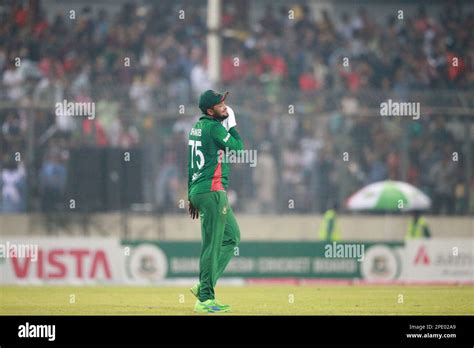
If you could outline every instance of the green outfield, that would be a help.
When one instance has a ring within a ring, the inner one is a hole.
[[[268,285],[235,287],[227,286],[217,287],[217,296],[222,302],[231,304],[233,312],[219,315],[474,315],[474,286],[390,286],[386,285],[368,286],[296,286]],[[195,300],[187,287],[43,287],[36,286],[21,287],[0,287],[0,315],[7,315],[195,315],[192,310]]]

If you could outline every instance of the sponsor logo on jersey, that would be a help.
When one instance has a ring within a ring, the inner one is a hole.
[[[202,175],[202,171],[201,173],[194,173],[192,177],[192,181],[194,181]]]

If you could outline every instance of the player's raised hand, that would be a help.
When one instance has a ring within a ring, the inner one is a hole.
[[[190,201],[188,201],[189,207],[189,211],[190,217],[194,220],[199,218],[199,213],[198,209],[194,207]]]
[[[231,128],[236,126],[237,125],[235,117],[235,114],[233,110],[230,106],[226,105],[227,111],[229,116],[225,120],[221,122],[224,127],[225,127],[227,131]]]

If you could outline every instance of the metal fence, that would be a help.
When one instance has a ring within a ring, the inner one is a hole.
[[[278,94],[267,93],[263,88],[231,87],[228,102],[236,111],[239,129],[248,148],[257,152],[256,166],[236,164],[232,167],[229,196],[236,210],[252,213],[310,213],[321,212],[336,203],[342,208],[347,197],[362,186],[378,179],[391,179],[408,181],[423,189],[434,201],[434,214],[467,214],[473,212],[472,149],[474,102],[473,92],[441,91],[411,91],[403,96],[378,90],[367,90],[352,94],[329,91],[307,94],[283,88]],[[111,116],[114,121],[119,120],[120,131],[125,134],[136,134],[136,141],[113,144],[108,141],[102,144],[97,140],[102,129],[105,138],[112,131],[115,123],[101,124],[104,116],[99,113],[91,123],[82,118],[73,118],[66,130],[62,129],[64,122],[55,114],[53,94],[48,92],[39,99],[20,104],[2,102],[0,109],[2,123],[11,111],[22,119],[22,127],[17,137],[5,147],[3,165],[17,153],[21,154],[18,168],[24,168],[25,180],[23,195],[25,201],[20,211],[38,211],[42,210],[45,163],[50,160],[63,167],[69,178],[74,174],[70,172],[70,154],[73,149],[117,147],[124,152],[137,148],[142,154],[140,190],[144,193],[140,202],[129,202],[122,209],[129,209],[132,203],[147,203],[162,213],[184,213],[182,205],[187,199],[187,175],[186,171],[187,133],[199,114],[196,97],[181,100],[165,95],[154,99],[161,92],[153,90],[149,112],[139,111],[134,101],[129,99],[129,88],[125,86],[93,86],[90,100],[101,110],[111,107],[116,113]],[[380,104],[388,99],[421,103],[420,117],[384,117],[380,115]],[[438,178],[432,172],[433,165],[450,156],[452,167],[444,177]],[[63,190],[58,199],[65,206],[70,201]],[[447,196],[438,191],[440,186],[449,191]],[[115,206],[105,206],[104,210],[119,209]],[[95,168],[91,171],[110,170],[105,167]],[[113,177],[113,170],[103,177]]]

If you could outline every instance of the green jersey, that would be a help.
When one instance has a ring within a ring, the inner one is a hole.
[[[223,161],[225,151],[230,150],[243,150],[243,142],[235,127],[227,131],[225,127],[216,119],[206,115],[202,115],[192,128],[189,134],[188,149],[188,196],[199,193],[214,191],[225,191],[228,186],[229,164]]]

